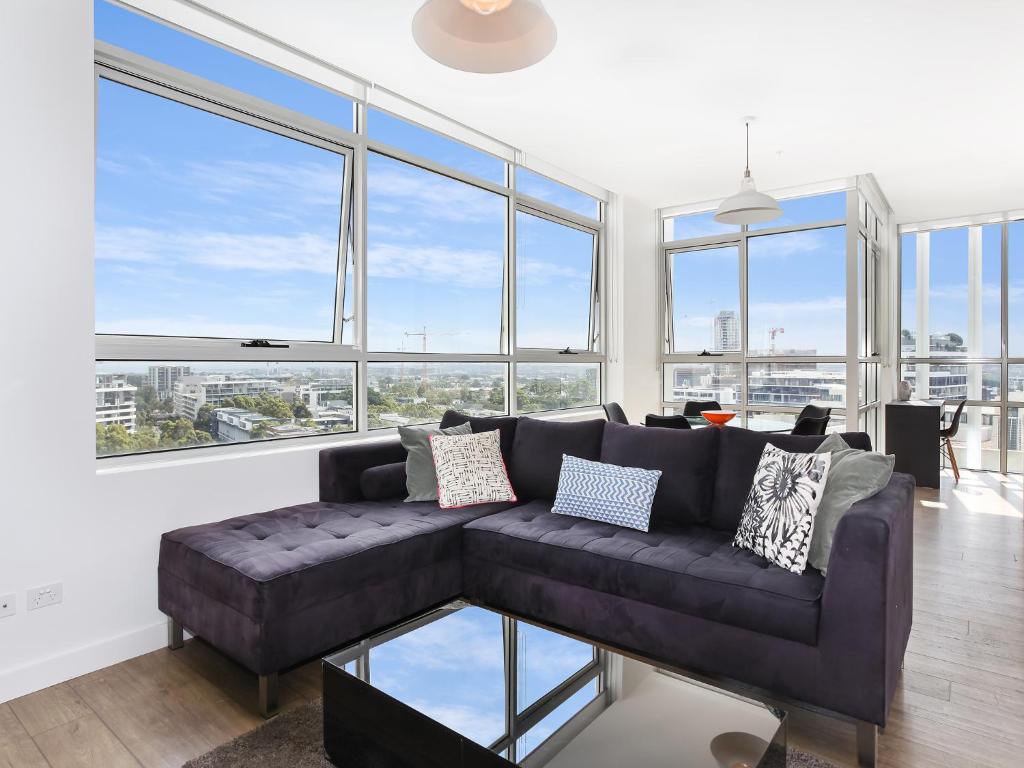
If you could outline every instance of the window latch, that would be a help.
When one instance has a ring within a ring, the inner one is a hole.
[[[577,355],[579,352],[574,351],[568,346],[563,350],[559,351],[558,354],[563,355]]]
[[[712,353],[705,349],[701,352],[697,354],[700,357],[719,357],[723,355],[720,353]]]
[[[240,346],[244,348],[289,348],[289,344],[278,344],[272,343],[266,339],[254,339],[247,342],[242,342]]]

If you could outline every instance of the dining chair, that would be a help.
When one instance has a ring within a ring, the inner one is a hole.
[[[716,411],[723,410],[717,401],[711,401],[687,401],[684,406],[683,411],[683,416],[700,416],[702,411],[707,411],[712,410]]]
[[[791,435],[806,435],[817,436],[824,435],[830,418],[828,415],[822,417],[804,416],[799,418],[791,431]]]
[[[829,407],[818,406],[811,404],[807,404],[802,410],[797,418],[797,422],[806,417],[819,418],[829,417],[832,409]]]
[[[645,426],[650,427],[672,428],[679,429],[691,429],[691,425],[686,417],[681,415],[675,415],[665,416],[654,414],[647,414],[645,418]]]
[[[959,426],[962,413],[966,403],[966,400],[960,400],[954,412],[950,425],[939,430],[940,439],[940,444],[939,446],[940,454],[948,458],[954,473],[956,482],[959,482],[960,476],[958,465],[952,445],[951,439],[956,436]]]
[[[603,406],[608,421],[627,425],[629,424],[628,420],[621,406],[615,402],[611,402],[609,403],[604,403]]]

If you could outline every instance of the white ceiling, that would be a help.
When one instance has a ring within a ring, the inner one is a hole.
[[[560,34],[552,56],[526,71],[501,75],[477,75],[451,71],[427,58],[411,39],[410,22],[420,0],[204,0],[209,7],[422,103],[611,190],[660,206],[719,198],[734,192],[742,170],[742,115],[759,117],[752,130],[752,168],[760,188],[767,190],[873,172],[902,222],[1024,208],[1024,44],[1024,2],[1017,0],[545,0]]]

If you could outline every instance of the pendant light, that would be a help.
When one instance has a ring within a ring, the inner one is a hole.
[[[749,117],[745,119],[746,135],[746,165],[739,192],[723,201],[714,215],[715,221],[726,224],[745,225],[770,221],[781,216],[782,211],[777,201],[769,195],[757,191],[749,166],[749,125],[754,118]]]
[[[412,32],[416,43],[426,54],[440,63],[457,70],[479,73],[502,73],[526,68],[542,60],[553,50],[557,37],[555,25],[540,0],[426,0],[412,19]]]

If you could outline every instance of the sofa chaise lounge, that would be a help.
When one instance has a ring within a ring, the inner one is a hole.
[[[159,607],[169,618],[169,646],[180,647],[183,626],[259,675],[261,711],[269,715],[275,707],[277,673],[459,597],[558,628],[601,644],[695,674],[734,681],[856,722],[861,764],[874,763],[877,727],[885,725],[911,627],[913,479],[897,473],[879,494],[855,504],[839,523],[826,576],[809,566],[802,575],[791,573],[731,543],[763,446],[769,442],[788,451],[812,452],[824,438],[756,433],[740,428],[673,430],[592,421],[560,422],[506,417],[470,419],[474,432],[497,428],[518,502],[442,511],[435,502],[405,503],[405,450],[397,440],[334,447],[320,452],[320,501],[173,531],[162,536],[159,566]],[[563,453],[617,464],[662,470],[648,533],[550,512]],[[871,448],[866,433],[846,433],[843,437],[852,447]],[[463,423],[468,417],[449,411],[441,426]]]

